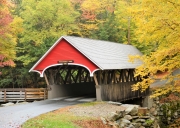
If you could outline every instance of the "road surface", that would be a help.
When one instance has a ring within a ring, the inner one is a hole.
[[[11,106],[4,107],[0,107],[0,128],[20,128],[23,123],[29,119],[37,116],[41,114],[45,113],[61,108],[85,102],[95,101],[95,98],[83,97],[71,97],[73,98],[65,97],[61,97],[63,98],[58,98],[47,100],[42,101],[38,101],[31,103],[22,104],[18,104]]]

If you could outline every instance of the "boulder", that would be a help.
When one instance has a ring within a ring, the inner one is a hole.
[[[158,114],[159,113],[155,110],[152,114],[153,116],[157,116]]]
[[[125,116],[126,112],[124,111],[116,111],[116,112],[119,116],[121,118]]]
[[[129,124],[132,123],[128,120],[123,118],[119,120],[121,121],[119,122],[127,123],[125,124]]]
[[[140,117],[138,116],[132,116],[131,115],[132,119],[136,119]]]
[[[149,110],[150,113],[152,114],[156,109],[157,108],[151,107]]]
[[[104,125],[105,124],[106,125],[108,121],[103,117],[100,118]]]
[[[131,123],[127,128],[135,128]]]
[[[141,125],[141,123],[131,123],[135,128],[139,128]]]
[[[178,111],[174,112],[173,116],[174,116],[175,119],[178,118],[178,112],[176,112]]]
[[[108,103],[110,104],[117,105],[122,105],[122,103],[118,102],[109,101]]]
[[[133,119],[131,115],[126,115],[125,114],[124,119],[130,120],[129,121]]]
[[[143,123],[147,120],[143,119],[135,119],[134,122],[137,123]]]
[[[139,107],[138,110],[138,115],[143,115],[143,116],[147,115],[148,111],[147,107]]]
[[[125,112],[127,113],[125,114],[129,114],[130,111],[131,113],[132,109],[140,107],[138,106],[140,105],[135,105],[123,104],[124,105],[120,105],[126,108]]]
[[[140,126],[139,128],[146,128],[144,126]]]
[[[128,113],[133,116],[134,116],[138,114],[138,109],[139,108],[135,107]]]
[[[151,117],[149,116],[139,116],[139,118],[144,119],[149,119]]]
[[[129,126],[131,122],[128,120],[123,118],[117,121],[118,125],[119,123],[120,128],[123,128]]]
[[[9,103],[3,104],[1,104],[1,107],[5,107],[14,105],[14,103],[10,102]]]
[[[120,117],[120,115],[119,114],[115,112],[111,112],[110,116],[107,118],[111,121],[115,121],[119,119]]]

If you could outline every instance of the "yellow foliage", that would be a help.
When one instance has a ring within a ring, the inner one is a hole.
[[[167,79],[166,84],[161,88],[157,88],[153,96],[157,96],[171,92],[176,91],[180,92],[179,82],[177,85],[177,80],[180,79],[180,75],[173,75],[173,71],[180,68],[180,12],[180,1],[174,0],[159,0],[155,1],[149,0],[137,0],[133,2],[131,10],[130,9],[134,21],[137,27],[136,34],[138,41],[142,43],[154,45],[154,48],[149,55],[145,55],[140,58],[144,63],[139,67],[138,67],[136,71],[136,75],[140,75],[142,79],[144,76],[149,76],[148,79],[144,79],[133,87],[134,90],[139,89],[139,88],[144,89],[150,86],[155,79],[156,73],[160,71],[165,72],[167,71],[171,73],[163,79]],[[138,58],[140,57],[130,57],[133,58]]]
[[[15,36],[23,31],[22,25],[23,21],[20,17],[14,17],[13,21],[10,25],[12,34],[14,34],[14,36]]]

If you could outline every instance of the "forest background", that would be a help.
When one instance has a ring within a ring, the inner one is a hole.
[[[174,91],[180,91],[179,84],[180,75],[173,75],[173,71],[180,68],[180,12],[180,1],[178,0],[128,0],[1,0],[0,3],[0,88],[18,88],[41,87],[45,87],[44,78],[40,78],[38,73],[28,73],[29,70],[34,64],[50,47],[57,39],[63,35],[77,36],[101,40],[106,40],[119,43],[130,44],[138,48],[144,55],[141,57],[136,56],[131,58],[130,60],[137,58],[141,59],[144,63],[144,64],[137,68],[137,75],[141,75],[142,81],[134,86],[133,90],[140,89],[144,90],[156,79],[154,75],[160,72],[168,72],[168,75],[162,78],[169,80],[162,89],[157,89],[158,95],[159,95]],[[148,78],[144,76],[149,76]]]

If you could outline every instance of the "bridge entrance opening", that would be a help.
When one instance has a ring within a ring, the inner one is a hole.
[[[49,89],[48,94],[48,99],[59,97],[72,96],[83,96],[96,97],[96,92],[95,83],[93,77],[90,77],[90,75],[89,71],[85,68],[80,66],[68,65],[58,65],[60,66],[51,67],[47,69],[44,73],[45,78]]]

